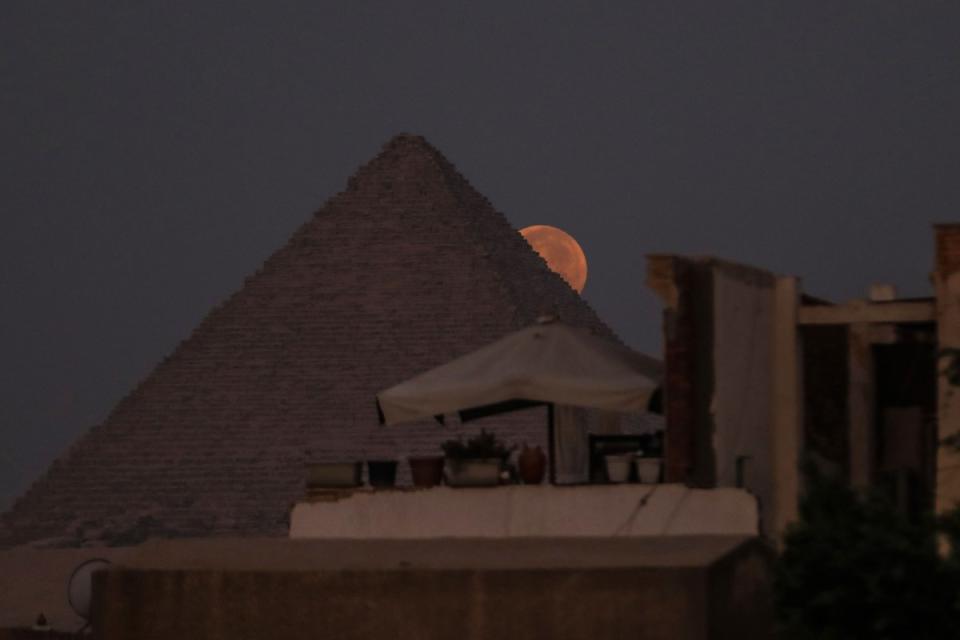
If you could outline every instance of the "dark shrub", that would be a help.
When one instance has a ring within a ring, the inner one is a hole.
[[[807,472],[807,490],[800,506],[800,521],[787,530],[784,549],[775,572],[775,596],[782,639],[935,639],[956,637],[960,629],[960,614],[957,563],[937,553],[937,523],[931,518],[913,521],[900,514],[892,504],[877,495],[861,497],[843,483],[822,477],[812,469]],[[953,516],[953,525],[960,525],[960,516]]]

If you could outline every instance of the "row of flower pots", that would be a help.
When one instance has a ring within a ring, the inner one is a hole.
[[[431,487],[444,483],[454,487],[493,486],[504,483],[521,482],[525,484],[541,484],[546,472],[547,459],[541,448],[524,446],[517,456],[515,465],[509,463],[509,458],[516,447],[509,447],[492,433],[482,430],[479,434],[464,441],[460,439],[448,440],[441,445],[444,456],[408,457],[413,485],[417,487]]]
[[[528,484],[541,484],[546,470],[546,457],[539,448],[526,448],[518,456],[516,466],[507,465],[503,458],[454,458],[443,456],[408,457],[412,484],[416,487],[431,487],[446,484],[456,487],[489,486],[518,481]],[[624,483],[630,481],[632,469],[636,471],[635,478],[642,483],[659,483],[662,471],[662,459],[658,457],[642,457],[631,453],[605,456],[607,479],[612,483]],[[331,463],[310,465],[307,484],[313,487],[334,488],[348,488],[362,485],[362,463]],[[367,480],[371,487],[387,488],[396,486],[398,461],[393,460],[367,461]]]
[[[523,447],[516,457],[516,464],[509,463],[510,456],[516,447],[508,447],[492,433],[481,430],[480,434],[467,440],[448,440],[441,447],[445,455],[413,457],[408,458],[412,482],[415,487],[431,487],[445,483],[451,486],[494,486],[502,483],[519,482],[526,484],[539,484],[544,480],[547,458],[539,447]],[[309,465],[307,483],[311,488],[343,488],[356,487],[362,485],[362,463],[324,463]],[[369,484],[374,487],[392,487],[396,485],[397,460],[373,460],[367,462]]]
[[[634,454],[605,455],[607,478],[611,483],[624,483],[629,481],[632,467],[635,467],[637,480],[642,483],[651,484],[660,482],[662,467],[662,457],[644,457]]]
[[[540,484],[544,478],[548,459],[539,447],[532,448],[524,446],[515,459],[515,463],[509,462],[515,447],[508,447],[492,433],[481,430],[480,434],[466,440],[448,440],[441,445],[444,455],[413,457],[408,458],[412,482],[415,487],[433,487],[444,483],[456,487],[479,486],[493,486],[504,483]],[[633,478],[642,483],[659,483],[662,472],[661,448],[654,434],[643,452],[609,455],[604,457],[608,481],[614,483],[628,482]],[[307,484],[313,488],[343,488],[356,487],[362,485],[362,462],[317,464],[309,466]],[[398,462],[394,460],[372,460],[367,462],[369,484],[374,487],[393,487],[396,483]]]
[[[478,458],[466,458],[446,456],[408,458],[413,485],[419,487],[429,487],[438,485],[442,482],[454,487],[479,486],[490,486],[518,481],[524,484],[541,484],[545,476],[547,460],[545,455],[539,447],[530,448],[524,447],[519,454],[515,466],[507,463],[505,458],[496,457]]]
[[[348,462],[344,463],[314,463],[307,466],[307,486],[313,488],[351,488],[361,486],[363,482],[362,476],[363,462]],[[367,462],[367,477],[369,484],[373,487],[392,487],[396,485],[397,468],[398,464],[396,460],[372,460]],[[412,458],[411,467],[415,474],[418,467]]]
[[[446,484],[457,487],[474,486],[493,486],[516,479],[526,484],[540,484],[544,479],[547,459],[539,448],[525,449],[518,457],[516,467],[510,467],[500,458],[482,458],[466,459],[437,456],[412,457],[407,459],[413,487],[431,487]],[[307,481],[308,486],[316,488],[349,488],[362,486],[363,462],[350,463],[321,463],[309,465]],[[387,488],[396,486],[398,462],[394,460],[367,461],[367,480],[370,486],[377,488]]]

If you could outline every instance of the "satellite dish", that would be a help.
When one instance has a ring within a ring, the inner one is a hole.
[[[89,620],[92,595],[92,575],[95,571],[107,568],[111,564],[108,560],[100,558],[93,558],[82,563],[74,569],[68,581],[67,595],[70,606],[83,620]]]

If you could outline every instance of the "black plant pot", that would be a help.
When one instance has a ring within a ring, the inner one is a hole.
[[[396,481],[397,461],[368,461],[368,476],[369,484],[374,487],[395,487]]]

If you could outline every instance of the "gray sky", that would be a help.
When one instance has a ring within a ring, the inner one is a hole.
[[[929,293],[933,221],[957,220],[960,213],[960,3],[913,0],[746,2],[732,0],[595,2],[372,2],[117,0],[94,2],[4,1],[0,6],[0,505],[5,506],[87,427],[95,423],[217,303],[232,291],[395,132],[424,134],[518,227],[544,222],[574,234],[588,255],[590,275],[583,295],[627,341],[648,352],[659,350],[659,306],[643,285],[646,252],[709,253],[803,276],[807,291],[839,300],[860,295],[871,281],[893,282],[906,296]]]

